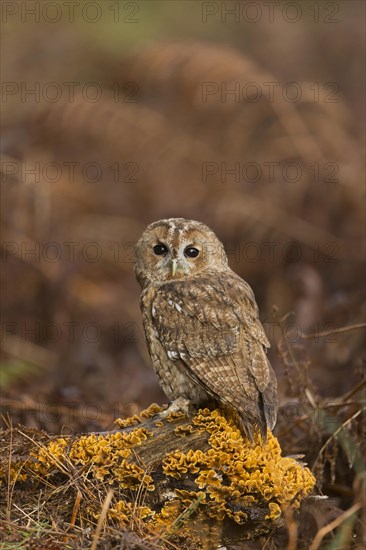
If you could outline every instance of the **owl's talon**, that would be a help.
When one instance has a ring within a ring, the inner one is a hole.
[[[160,415],[161,418],[165,418],[171,414],[174,413],[178,412],[182,412],[186,415],[184,416],[189,416],[189,412],[190,402],[187,398],[180,397],[175,400],[171,402],[166,410],[161,412]]]

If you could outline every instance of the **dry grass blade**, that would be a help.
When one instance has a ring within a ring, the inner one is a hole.
[[[358,417],[361,415],[362,411],[363,410],[359,409],[349,418],[340,425],[329,437],[322,446],[318,453],[318,455],[313,465],[313,471],[314,469],[321,458],[323,453],[331,441],[335,438],[340,434],[342,430],[350,424]]]
[[[302,335],[303,340],[304,339],[312,339],[316,338],[329,336],[335,334],[347,332],[364,328],[366,328],[366,323],[357,323],[359,324],[355,324],[330,330],[317,333],[310,334],[306,334]]]
[[[100,537],[101,531],[105,522],[109,507],[114,494],[113,490],[109,490],[107,494],[103,503],[100,515],[98,519],[97,527],[92,541],[91,550],[97,550],[98,544]]]
[[[167,532],[167,534],[172,534],[179,529],[190,516],[196,511],[200,504],[202,500],[202,496],[200,495],[195,501],[191,503],[189,507],[183,511],[169,528]]]
[[[297,546],[298,538],[298,526],[294,518],[294,514],[292,509],[288,507],[284,511],[284,515],[289,538],[286,550],[296,550]]]
[[[311,544],[308,550],[318,550],[323,539],[328,534],[339,526],[346,520],[359,510],[359,509],[363,507],[361,503],[356,503],[348,510],[342,514],[333,521],[319,530],[317,534]]]
[[[72,515],[70,521],[70,529],[72,529],[74,527],[76,520],[78,512],[79,512],[81,500],[82,500],[82,494],[80,490],[78,489],[76,496],[75,501],[72,512]]]

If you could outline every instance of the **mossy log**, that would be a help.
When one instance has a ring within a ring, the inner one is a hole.
[[[301,500],[312,491],[315,481],[308,468],[291,458],[282,457],[278,440],[269,432],[265,443],[257,433],[253,441],[244,439],[235,424],[216,410],[202,409],[189,417],[181,411],[168,413],[156,404],[137,416],[126,420],[116,420],[119,428],[112,432],[67,436],[51,436],[43,432],[18,428],[1,432],[0,479],[3,484],[11,484],[13,493],[17,487],[31,485],[44,491],[63,493],[66,512],[75,524],[86,525],[88,521],[97,522],[109,493],[109,506],[105,513],[105,521],[126,529],[137,526],[139,534],[151,539],[179,543],[181,548],[216,548],[258,538],[281,524],[283,511],[289,506],[297,508]],[[79,496],[77,508],[73,497],[77,492]]]

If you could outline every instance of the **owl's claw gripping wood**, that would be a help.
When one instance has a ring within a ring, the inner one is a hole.
[[[161,418],[165,418],[175,413],[183,413],[187,418],[189,415],[189,411],[191,404],[189,400],[185,398],[181,397],[180,397],[170,403],[167,409],[159,413],[159,417]]]
[[[194,405],[201,406],[212,403],[227,411],[237,422],[243,434],[250,438],[259,430],[265,440],[268,429],[272,430],[276,422],[278,404],[277,399],[277,380],[265,353],[269,343],[259,319],[258,310],[253,293],[249,285],[230,269],[223,245],[209,228],[200,222],[178,218],[172,218],[157,221],[149,225],[137,244],[136,277],[142,288],[141,305],[145,334],[152,361],[166,395],[173,401],[179,398],[184,398]]]

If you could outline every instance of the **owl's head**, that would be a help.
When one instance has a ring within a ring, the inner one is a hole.
[[[203,271],[215,269],[216,271],[227,270],[228,261],[222,244],[211,229],[197,221],[180,218],[170,218],[154,222],[147,227],[137,244],[135,270],[137,278],[141,286],[154,282],[163,282],[185,278]]]

